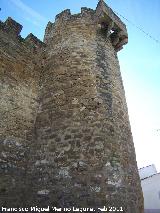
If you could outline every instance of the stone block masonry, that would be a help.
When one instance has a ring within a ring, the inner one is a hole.
[[[110,207],[122,208],[127,213],[143,213],[143,201],[134,148],[124,91],[117,54],[128,41],[128,34],[124,24],[102,0],[98,4],[96,10],[82,8],[81,13],[72,15],[68,9],[57,15],[54,23],[49,22],[45,30],[44,43],[37,39],[34,35],[30,33],[24,40],[20,35],[22,26],[9,17],[4,23],[0,21],[0,72],[1,88],[0,115],[1,119],[0,128],[0,206],[8,207],[22,207],[37,206],[41,207],[54,206],[58,208],[81,207],[95,208]]]

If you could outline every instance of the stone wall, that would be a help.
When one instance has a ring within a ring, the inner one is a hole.
[[[26,176],[29,166],[29,155],[33,139],[34,127],[38,106],[39,84],[41,72],[41,64],[39,64],[39,58],[41,55],[37,49],[37,43],[30,42],[29,39],[30,35],[24,40],[19,34],[22,26],[10,18],[8,18],[4,23],[0,22],[0,100],[0,141],[0,147],[1,151],[0,158],[0,206],[10,203],[11,207],[14,204],[26,202],[25,194],[26,182]],[[39,43],[39,48],[44,44],[37,39]]]
[[[0,186],[1,205],[47,206],[66,207],[94,207],[113,206],[118,208],[122,207],[126,213],[143,213],[143,202],[135,155],[124,90],[117,56],[117,52],[127,43],[128,36],[125,25],[121,21],[104,2],[100,0],[96,10],[82,8],[80,14],[72,15],[68,9],[56,16],[55,23],[48,22],[43,43],[31,34],[23,40],[19,35],[21,26],[9,18],[13,27],[6,27],[8,22],[1,23],[1,40],[0,44],[2,67],[1,65],[2,92],[1,111],[2,119],[1,148],[2,152],[0,158],[1,167]],[[13,29],[13,35],[7,31],[11,28]]]

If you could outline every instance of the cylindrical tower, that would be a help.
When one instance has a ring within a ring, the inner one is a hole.
[[[33,166],[34,179],[32,180],[33,186],[32,190],[39,196],[39,204],[43,204],[61,207],[116,207],[119,212],[122,208],[126,213],[143,213],[143,201],[134,148],[129,121],[125,96],[117,55],[117,51],[121,49],[123,45],[127,43],[127,34],[126,27],[110,8],[101,0],[95,10],[82,8],[80,14],[72,15],[68,9],[56,16],[55,23],[49,22],[46,29],[44,41],[46,45],[44,57],[43,75],[41,81],[41,88],[39,100],[40,104],[35,123],[35,136]]]

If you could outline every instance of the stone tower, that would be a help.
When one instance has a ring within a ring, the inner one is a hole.
[[[26,207],[30,213],[32,206],[65,208],[82,207],[101,208],[105,206],[109,210],[130,213],[143,213],[143,200],[134,149],[123,85],[117,56],[117,52],[127,43],[128,39],[126,27],[116,14],[101,0],[98,4],[96,10],[81,7],[81,13],[72,16],[69,9],[57,15],[54,23],[49,22],[45,31],[44,42],[39,41],[34,35],[30,34],[24,39],[19,35],[23,27],[9,17],[4,23],[0,21],[0,65],[1,89],[0,114],[1,118],[0,131],[0,206],[7,207]]]

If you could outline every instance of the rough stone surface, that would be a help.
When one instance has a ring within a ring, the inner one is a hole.
[[[118,60],[117,53],[127,41],[128,37],[126,27],[121,21],[104,2],[100,0],[96,10],[82,8],[80,14],[72,15],[68,9],[56,16],[55,23],[49,22],[45,31],[44,44],[31,34],[24,39],[19,34],[22,26],[10,18],[5,22],[0,22],[0,98],[0,115],[1,119],[0,126],[0,206],[15,207],[40,206],[38,207],[55,206],[60,208],[69,207],[91,207],[95,208],[105,206],[122,207],[125,213],[143,213],[143,200],[137,168],[135,154],[124,91]]]

